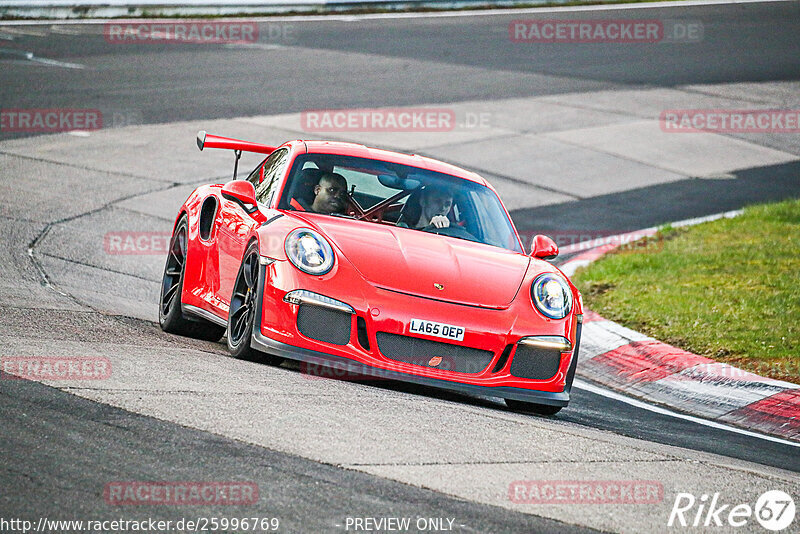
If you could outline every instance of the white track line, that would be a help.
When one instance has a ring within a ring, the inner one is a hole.
[[[80,64],[64,62],[56,60],[35,56],[33,52],[7,48],[0,48],[0,59],[2,59],[3,55],[8,55],[14,58],[18,58],[23,61],[32,62],[49,66],[77,69],[83,69],[86,67]]]
[[[76,69],[86,69],[85,65],[74,63],[66,62],[34,56],[29,58],[29,61],[48,66],[59,67],[63,68]]]
[[[663,415],[686,420],[691,422],[709,427],[727,431],[782,444],[794,447],[800,447],[800,443],[795,442],[759,433],[746,430],[709,420],[673,411],[638,400],[594,385],[575,377],[573,384],[574,387],[609,398],[623,402],[632,406]]]
[[[214,20],[230,20],[270,22],[308,22],[331,21],[345,22],[374,19],[400,19],[495,16],[555,13],[608,11],[686,7],[772,3],[791,3],[797,0],[684,0],[659,2],[553,7],[514,9],[468,10],[459,10],[439,12],[385,13],[364,14],[272,16],[250,17],[219,17]],[[8,20],[0,22],[0,26],[16,26],[54,24],[104,24],[115,19],[95,19]],[[182,20],[173,18],[161,19],[154,18],[138,19],[133,17],[123,20],[143,20],[153,23],[161,21],[173,21]],[[98,4],[98,7],[116,7],[112,6]],[[193,15],[187,15],[182,19],[191,19]],[[213,7],[227,7],[224,3]],[[42,9],[54,6],[41,5]]]

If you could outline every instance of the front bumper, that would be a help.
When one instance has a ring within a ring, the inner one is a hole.
[[[251,342],[252,348],[274,355],[303,362],[312,365],[346,369],[348,373],[383,379],[403,381],[473,395],[484,395],[557,406],[566,406],[570,398],[569,392],[549,392],[510,387],[489,387],[433,378],[383,369],[363,364],[357,361],[283,343],[267,338],[258,331],[254,331]]]
[[[424,301],[425,311],[408,311],[408,302],[419,298],[387,294],[360,280],[346,280],[345,291],[336,291],[337,285],[320,278],[298,276],[298,272],[285,261],[262,266],[259,278],[259,298],[251,344],[255,349],[286,358],[304,362],[309,368],[315,366],[346,370],[347,374],[408,382],[474,395],[483,395],[557,406],[567,406],[579,348],[580,326],[574,316],[565,322],[519,320],[511,311],[476,309],[448,303]],[[471,327],[470,331],[479,332],[470,344],[465,338],[464,346],[478,347],[493,353],[490,362],[482,371],[469,373],[441,370],[386,357],[378,348],[377,336],[379,332],[405,336],[404,326],[412,315],[421,313],[444,320],[458,312],[458,322],[470,326],[497,323],[499,318],[505,318],[505,324],[495,324],[493,328]],[[297,328],[299,306],[282,300],[289,291],[301,288],[338,299],[345,293],[348,306],[352,307],[352,339],[348,333],[347,342],[328,343],[302,335]],[[518,340],[533,335],[549,335],[564,334],[573,344],[573,351],[561,354],[557,372],[547,380],[526,379],[510,374]],[[367,349],[356,338],[356,321],[368,325],[369,341]],[[373,314],[377,303],[382,313],[378,319]],[[271,282],[265,290],[265,281],[269,275]]]

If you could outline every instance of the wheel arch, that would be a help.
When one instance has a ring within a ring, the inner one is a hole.
[[[189,214],[187,208],[183,205],[179,211],[179,212],[174,221],[172,231],[174,235],[174,233],[181,219],[182,219],[185,215],[187,219],[187,223],[188,225]]]

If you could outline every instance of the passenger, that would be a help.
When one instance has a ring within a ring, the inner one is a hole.
[[[453,204],[453,195],[448,189],[440,187],[426,186],[421,192],[418,198],[418,206],[413,205],[415,200],[409,199],[412,204],[406,206],[402,220],[398,225],[417,229],[432,228],[445,228],[450,226],[450,221],[448,216]],[[413,222],[415,217],[417,222]],[[418,217],[415,212],[419,213]]]
[[[318,184],[314,187],[313,191],[315,196],[311,207],[311,211],[330,214],[333,213],[344,213],[347,205],[347,182],[344,176],[337,173],[329,172],[324,172],[321,177]]]

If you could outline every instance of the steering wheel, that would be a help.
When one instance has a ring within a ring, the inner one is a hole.
[[[430,225],[422,229],[422,231],[459,238],[475,242],[481,242],[477,238],[460,226],[451,224],[450,226],[440,228]]]

